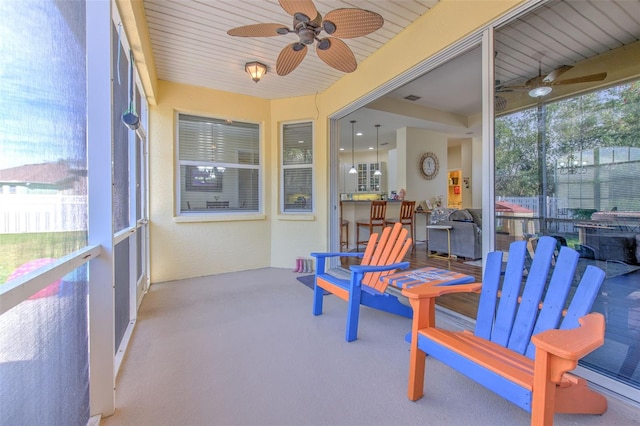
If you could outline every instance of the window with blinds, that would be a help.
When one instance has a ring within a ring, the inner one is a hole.
[[[285,213],[308,212],[313,212],[313,127],[311,122],[282,124],[282,148],[281,205],[281,211]]]
[[[257,212],[261,210],[260,199],[260,172],[259,125],[183,114],[178,114],[178,152],[179,172],[178,181],[179,194],[177,210],[181,213],[209,213],[213,214],[237,212]]]

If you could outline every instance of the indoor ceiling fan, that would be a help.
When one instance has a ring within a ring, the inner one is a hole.
[[[299,40],[286,46],[280,53],[276,62],[276,71],[278,75],[283,76],[289,74],[299,65],[306,55],[308,45],[316,43],[316,52],[319,58],[332,67],[340,71],[348,73],[355,71],[357,64],[354,54],[340,38],[353,38],[366,35],[382,27],[384,20],[381,15],[371,11],[355,8],[340,8],[328,12],[324,18],[319,14],[312,0],[279,0],[280,6],[293,17],[292,30],[285,25],[274,23],[265,23],[242,26],[228,30],[227,34],[231,36],[248,37],[269,37],[294,33],[298,36]],[[323,31],[331,37],[320,37]]]
[[[600,81],[604,80],[607,76],[606,72],[597,73],[563,80],[558,80],[559,77],[574,67],[572,66],[564,65],[557,68],[552,71],[545,76],[542,77],[541,66],[539,63],[539,72],[538,76],[531,78],[524,83],[524,85],[516,86],[502,85],[498,80],[496,83],[496,93],[513,91],[526,92],[533,98],[537,98],[545,96],[552,92],[554,86],[575,84]]]

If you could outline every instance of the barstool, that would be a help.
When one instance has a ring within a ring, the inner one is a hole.
[[[361,241],[359,237],[359,232],[361,227],[365,227],[369,229],[369,236],[373,233],[374,228],[377,227],[384,228],[386,225],[385,219],[387,202],[385,201],[372,201],[371,204],[370,217],[368,222],[356,221],[356,251],[359,251],[359,247],[360,243],[367,243],[368,240]]]
[[[348,250],[349,245],[348,240],[349,242],[349,221],[343,219],[343,203],[344,202],[340,201],[340,252],[345,246]]]
[[[416,201],[402,201],[401,205],[400,210],[399,218],[386,220],[385,223],[387,225],[392,225],[399,221],[403,226],[409,226],[410,232],[413,242],[412,247],[412,251],[415,252],[415,231],[414,227],[415,207]]]

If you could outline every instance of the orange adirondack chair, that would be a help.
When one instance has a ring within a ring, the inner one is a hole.
[[[316,260],[316,272],[314,290],[313,315],[321,315],[323,306],[323,289],[339,297],[348,302],[346,333],[345,339],[349,342],[357,339],[357,333],[360,304],[410,318],[412,317],[412,309],[408,306],[399,302],[397,297],[385,292],[387,284],[381,281],[380,277],[409,267],[409,262],[402,261],[412,244],[412,239],[408,237],[408,231],[402,227],[402,223],[397,223],[392,227],[385,227],[381,234],[374,233],[370,237],[364,253],[351,252],[343,253],[310,253]],[[346,257],[344,256],[362,257],[361,265],[350,266],[350,279],[343,279],[327,273],[325,260],[331,257]]]
[[[578,360],[604,343],[604,318],[600,313],[589,313],[605,275],[602,269],[589,265],[576,288],[572,286],[579,254],[564,245],[555,259],[556,240],[550,236],[540,237],[528,273],[524,277],[526,250],[526,242],[520,241],[511,244],[505,272],[502,276],[502,251],[488,253],[477,316],[475,332],[446,330],[435,327],[433,307],[435,297],[445,292],[438,289],[431,289],[427,292],[419,288],[403,290],[414,310],[411,343],[408,396],[413,401],[422,398],[425,376],[425,355],[430,355],[531,413],[531,425],[552,425],[554,413],[603,414],[607,408],[607,399],[589,388],[585,380],[567,373],[578,365]]]

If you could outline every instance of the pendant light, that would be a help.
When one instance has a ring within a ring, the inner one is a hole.
[[[351,174],[357,174],[357,169],[355,168],[354,155],[354,125],[356,121],[355,120],[351,120],[350,122],[352,127],[352,166],[348,173]]]
[[[376,169],[374,173],[374,176],[381,176],[382,172],[380,171],[379,154],[379,130],[380,124],[375,124],[376,130]]]

